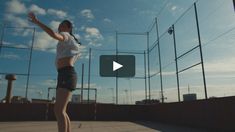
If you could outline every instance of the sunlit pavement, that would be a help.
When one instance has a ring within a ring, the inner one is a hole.
[[[108,121],[82,121],[80,122],[76,121],[72,121],[72,132],[205,132],[205,130],[200,129],[181,126],[168,125],[164,124],[149,122],[139,122],[141,121],[135,122],[128,122]],[[42,122],[0,122],[0,131],[3,132],[57,132],[57,128],[56,123],[55,121],[46,121]],[[79,128],[80,124],[82,126]]]

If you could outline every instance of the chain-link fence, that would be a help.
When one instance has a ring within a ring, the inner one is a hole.
[[[95,100],[100,103],[127,104],[134,104],[139,101],[153,100],[161,102],[174,102],[187,100],[187,96],[196,99],[206,99],[210,97],[217,96],[213,92],[212,86],[207,90],[206,76],[205,72],[208,70],[208,75],[212,75],[209,68],[210,64],[205,64],[204,58],[208,61],[208,53],[202,51],[205,45],[212,42],[219,43],[224,42],[223,36],[228,39],[229,37],[228,33],[232,33],[233,27],[210,39],[203,46],[200,30],[201,25],[198,15],[197,3],[194,3],[173,23],[164,30],[161,28],[165,26],[158,16],[149,27],[146,32],[125,32],[117,31],[112,34],[114,41],[111,45],[112,49],[107,49],[96,47],[87,48],[83,49],[81,59],[76,63],[75,67],[78,73],[78,89],[73,94],[83,96],[84,101]],[[5,75],[12,73],[17,75],[17,79],[14,84],[13,95],[22,96],[28,98],[52,99],[55,95],[55,90],[47,90],[51,88],[55,88],[57,80],[56,81],[57,72],[54,65],[55,51],[42,49],[33,48],[35,30],[34,28],[10,27],[4,24],[1,28],[0,63],[0,82],[1,98],[5,98],[6,86]],[[136,59],[136,72],[135,77],[128,78],[112,77],[101,77],[99,73],[99,59],[100,55],[134,55]],[[231,78],[224,81],[218,78],[222,82],[232,82]],[[204,48],[211,51],[214,47]],[[214,79],[209,78],[209,82],[213,83]],[[80,88],[85,88],[83,93]],[[202,27],[205,27],[202,20]],[[210,93],[208,97],[207,91]],[[81,67],[84,63],[84,68]],[[96,89],[94,93],[93,88]]]

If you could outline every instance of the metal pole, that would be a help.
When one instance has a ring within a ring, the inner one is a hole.
[[[0,77],[0,86],[1,86],[2,76],[1,74]],[[0,88],[1,90],[1,87]]]
[[[146,52],[144,50],[144,62],[145,76],[145,100],[147,100],[147,76],[146,73],[147,75],[146,70]]]
[[[118,78],[116,73],[116,104],[118,104]],[[117,61],[118,49],[118,32],[116,30],[116,59]]]
[[[115,103],[115,97],[114,88],[112,88],[112,101],[114,105]]]
[[[95,89],[95,104],[97,101],[97,89]]]
[[[157,59],[159,59],[159,63],[160,75],[161,91],[161,95],[162,97],[161,100],[162,98],[162,103],[164,103],[163,87],[162,76],[162,72],[161,59],[160,44],[159,40],[160,42],[159,38],[160,40],[158,29],[158,23],[157,18],[155,18],[156,26],[157,35],[158,45],[157,43],[158,47],[158,54],[159,58]]]
[[[47,99],[49,100],[49,98],[50,86],[48,89]]]
[[[94,119],[95,121],[97,119],[96,115],[97,117],[97,104],[96,100],[97,96],[97,89],[95,89],[95,97],[94,110]]]
[[[33,48],[34,44],[35,30],[35,28],[33,28],[33,32],[32,43],[30,51],[30,55],[28,67],[27,80],[26,89],[25,98],[27,98],[28,94],[28,88],[30,76],[31,67],[32,55]]]
[[[148,84],[149,88],[149,92],[148,90],[149,94],[149,100],[151,100],[151,90],[150,77],[150,65],[149,52],[150,52],[149,49],[149,32],[147,32],[147,52],[148,66],[148,82],[149,86]]]
[[[90,101],[90,95],[89,97],[90,93],[90,77],[91,63],[91,48],[89,48],[89,62],[88,75],[88,104]]]
[[[204,87],[205,95],[205,99],[208,99],[207,94],[206,80],[205,75],[204,64],[202,50],[201,42],[200,31],[198,19],[197,8],[196,3],[194,3],[195,14],[196,18],[197,30],[198,35],[199,47],[200,51],[201,63],[202,69],[203,79]]]
[[[3,24],[2,34],[1,35],[1,39],[0,50],[0,54],[1,56],[1,52],[3,44],[4,32],[5,28],[5,24]]]
[[[83,85],[84,72],[84,64],[82,64],[82,74],[81,87],[81,103],[83,103],[83,87],[84,83]]]
[[[175,55],[176,69],[177,84],[178,96],[178,101],[180,102],[181,101],[180,96],[179,80],[178,66],[177,52],[176,45],[175,31],[174,25],[172,25],[173,35],[174,47]]]

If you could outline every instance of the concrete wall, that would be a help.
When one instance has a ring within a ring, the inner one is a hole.
[[[71,120],[113,120],[111,121],[119,120],[128,121],[143,120],[156,121],[166,123],[185,125],[189,126],[207,128],[211,130],[228,130],[235,131],[235,127],[234,123],[235,119],[235,97],[227,97],[223,98],[219,98],[215,99],[192,101],[190,102],[170,103],[154,105],[126,105],[94,104],[70,104],[68,107],[68,112],[70,116]],[[47,105],[49,104],[0,104],[0,121],[33,121],[56,120],[53,112],[53,104]]]

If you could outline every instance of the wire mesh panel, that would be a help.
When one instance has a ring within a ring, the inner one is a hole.
[[[8,73],[23,74],[27,74],[28,70],[28,66],[30,61],[30,55],[32,43],[32,39],[33,29],[18,29],[21,30],[19,31],[24,30],[24,32],[28,32],[30,35],[25,36],[21,34],[18,34],[17,29],[15,28],[9,28],[5,27],[1,30],[5,30],[2,33],[2,35],[0,53],[1,60],[0,61],[1,65],[0,66],[1,73]]]
[[[204,69],[193,71],[194,67],[196,67],[200,65],[202,69],[203,62],[200,49],[201,44],[199,40],[200,37],[198,33],[199,33],[198,29],[197,20],[195,14],[196,13],[195,6],[192,6],[177,22],[174,26],[174,29],[176,46],[178,66],[178,70],[180,82],[179,85],[180,85],[181,97],[181,99],[184,95],[184,101],[188,99],[185,99],[186,96],[190,96],[191,93],[185,93],[185,88],[191,86],[191,90],[193,87],[197,93],[193,93],[201,97],[203,96],[204,88],[207,86],[203,85],[203,79],[198,79],[202,77],[202,72]],[[187,76],[186,72],[189,72],[190,70],[191,72],[190,76]],[[199,77],[195,78],[196,74]],[[189,78],[191,78],[190,80],[189,82]]]
[[[146,35],[148,34],[145,33],[118,33],[117,44],[118,42],[118,51],[126,51],[131,52],[131,51],[135,52],[135,51],[139,52],[137,51],[142,51],[147,49],[147,39]]]
[[[175,28],[176,45],[177,52],[177,56],[179,56],[197,46],[198,46],[199,42],[198,40],[197,27],[195,17],[195,11],[193,7],[191,7],[185,15],[174,24]]]
[[[97,89],[95,88],[89,88],[85,87],[83,88],[77,88],[74,90],[70,101],[73,103],[81,103],[86,104],[91,103],[95,103],[97,102],[96,98],[97,100]],[[49,87],[47,90],[47,98],[48,100],[52,100],[55,101],[56,97],[56,88],[54,87]],[[87,93],[88,95],[88,89],[90,94],[89,100],[87,95]]]
[[[20,27],[9,27],[5,25],[4,24],[1,28],[1,34],[0,55],[0,73],[2,77],[1,81],[2,83],[2,87],[1,98],[5,97],[3,93],[6,93],[6,84],[5,75],[10,74],[16,74],[18,80],[14,81],[15,85],[15,89],[12,95],[23,96],[23,95],[27,96],[26,92],[28,88],[29,78],[31,60],[33,43],[34,33],[35,32],[34,28]]]
[[[0,67],[1,71],[0,72],[3,73],[8,73],[23,74],[27,74],[28,68],[29,58],[30,50],[25,49],[11,48],[7,48],[3,46],[2,48],[1,55],[1,63]]]
[[[116,79],[113,77],[101,77],[99,71],[100,66],[99,65],[99,59],[100,55],[115,55],[115,50],[107,50],[97,49],[93,48],[91,54],[91,75],[90,73],[91,79],[91,84],[90,82],[91,87],[96,87],[97,89],[97,102],[102,103],[113,103],[115,98],[115,103],[116,101]]]
[[[208,93],[208,98],[231,96],[235,96],[235,91],[234,86],[235,88],[234,78],[235,74],[234,69],[234,55],[231,55],[231,53],[234,54],[235,44],[234,46],[235,25],[234,21],[235,21],[234,13],[233,0],[223,1],[216,0],[215,2],[209,4],[208,5],[209,1],[205,1],[203,2],[199,1],[197,5],[198,5],[198,12],[200,15],[199,20],[200,24],[200,28],[202,40],[203,53],[205,65],[206,77]],[[206,12],[203,10],[207,10]]]
[[[196,94],[196,98],[199,99],[204,99],[205,97],[203,83],[203,79],[201,73],[201,66],[199,65],[197,66],[196,66],[188,70],[184,71],[184,73],[180,74],[179,79],[180,77],[180,94],[182,95],[180,95],[183,100],[183,96],[186,95],[186,96],[190,94]]]
[[[90,41],[82,34],[85,38],[86,43],[82,50],[82,55],[75,65],[75,68],[78,74],[78,80],[77,87],[90,88],[97,88],[97,102],[103,103],[133,104],[137,101],[148,99],[156,99],[165,102],[183,101],[184,95],[195,93],[198,99],[203,99],[206,92],[205,76],[203,73],[203,59],[205,55],[205,68],[207,73],[209,96],[215,96],[220,97],[228,95],[234,95],[234,91],[231,87],[235,86],[233,79],[234,77],[233,63],[234,59],[231,56],[234,50],[234,43],[233,39],[235,26],[230,22],[234,20],[233,13],[228,17],[224,14],[233,11],[232,1],[218,1],[211,3],[207,1],[198,1],[194,4],[187,2],[189,8],[179,8],[172,2],[166,2],[157,17],[153,18],[153,22],[149,27],[146,32],[114,32],[106,34],[98,40]],[[12,73],[17,75],[17,80],[14,82],[15,86],[12,94],[23,96],[28,96],[28,98],[40,98],[44,99],[48,97],[46,93],[49,87],[56,87],[57,79],[57,70],[55,66],[56,42],[49,39],[38,39],[47,36],[45,32],[37,32],[35,39],[36,44],[32,52],[34,29],[25,27],[9,27],[1,24],[0,29],[1,40],[0,51],[0,99],[5,97],[7,81],[5,79],[6,74]],[[134,77],[130,78],[101,77],[99,72],[99,59],[100,55],[134,55],[136,63],[136,73]],[[94,100],[96,94],[92,91],[86,90],[82,92],[84,100]],[[198,22],[196,5],[200,6],[198,13],[200,13]],[[55,92],[51,91],[50,99],[55,96]],[[81,94],[82,91],[76,90],[74,94]],[[203,12],[210,7],[210,11],[206,13]],[[200,45],[203,45],[203,57]],[[202,35],[201,40],[199,29],[201,29]],[[46,45],[51,42],[53,45]],[[222,16],[218,19],[217,15]],[[89,51],[88,47],[92,47]]]
[[[159,43],[158,36],[157,19],[155,19],[153,24],[152,24],[148,34],[149,44],[150,45],[148,51],[147,50],[148,54],[147,57],[149,57],[149,61],[150,60],[148,64],[149,64],[149,76],[148,76],[150,81],[150,85],[149,86],[151,91],[148,91],[148,94],[149,92],[151,98],[154,99],[161,100],[161,76],[160,64]]]
[[[144,56],[144,52],[134,53],[130,53],[127,52],[123,53],[119,53],[122,55],[134,55],[135,57],[135,63],[136,73],[134,77],[118,78],[118,90],[120,91],[119,98],[119,102],[122,104],[135,104],[136,101],[144,100],[145,98],[145,87],[146,89],[145,82],[145,69]]]
[[[146,61],[147,63],[144,53],[147,48],[147,33],[117,33],[117,50],[118,55],[134,55],[135,57],[135,76],[131,78],[118,78],[118,89],[120,92],[118,102],[122,104],[133,104],[137,101],[140,101],[146,99],[146,97],[147,83],[145,78],[146,76]]]
[[[166,102],[170,102],[174,101],[174,102],[178,100],[178,98],[177,94],[170,94],[171,91],[175,91],[171,93],[175,93],[176,90],[177,92],[176,78],[175,55],[173,39],[172,35],[167,32],[163,35],[162,35],[159,41],[160,45],[161,57],[162,63],[161,61],[162,69],[162,77],[163,93],[162,97],[165,103]],[[167,95],[169,96],[166,96]]]
[[[158,35],[157,32],[158,34],[157,29],[157,23],[156,22],[157,20],[152,21],[154,22],[151,26],[150,24],[150,28],[148,32],[149,32],[149,39],[150,49],[154,47],[150,47],[153,46],[157,43],[158,40],[157,39]]]

